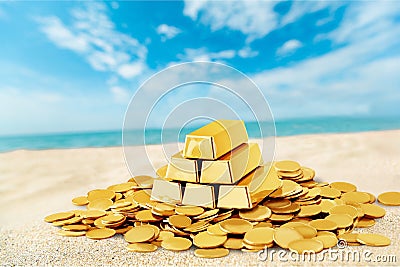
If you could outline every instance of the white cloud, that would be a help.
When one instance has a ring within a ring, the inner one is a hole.
[[[136,76],[145,69],[145,62],[147,54],[147,48],[134,38],[115,29],[115,25],[110,19],[107,14],[107,8],[105,4],[93,2],[87,2],[84,8],[75,9],[71,12],[73,23],[69,25],[64,24],[58,17],[43,17],[37,18],[41,30],[47,37],[51,41],[59,47],[70,50],[83,56],[92,67],[96,70],[109,72],[117,74],[126,79],[132,78]],[[141,66],[140,70],[137,66]]]
[[[278,47],[277,54],[281,56],[282,56],[286,55],[291,54],[304,45],[298,40],[294,39],[287,41],[279,48]]]
[[[234,50],[224,50],[217,52],[210,52],[205,48],[202,48],[198,49],[185,49],[185,54],[183,55],[178,55],[178,58],[185,61],[219,61],[225,59],[230,59],[235,57],[236,55],[236,51]]]
[[[273,9],[280,1],[266,1],[260,0],[248,1],[244,0],[232,1],[211,1],[213,0],[197,1],[185,0],[184,15],[188,16],[193,20],[200,20],[203,24],[208,25],[215,31],[226,27],[231,29],[240,31],[248,37],[246,41],[250,42],[254,40],[265,36],[272,31],[296,20],[308,13],[315,12],[325,8],[330,8],[332,11],[342,4],[329,1],[312,2],[306,1],[294,1],[291,6],[289,12],[282,17]]]
[[[110,90],[113,95],[115,101],[119,103],[128,103],[131,97],[131,95],[129,91],[124,88],[123,88],[119,86],[112,86],[110,89]]]
[[[118,9],[119,7],[119,3],[115,1],[112,1],[111,3],[111,7],[114,9]]]
[[[165,25],[167,24],[162,24],[157,27],[157,32],[161,37],[163,41],[174,38],[174,37],[180,33],[181,33],[181,30],[178,28],[173,26]]]
[[[119,75],[127,79],[138,76],[139,74],[143,72],[145,68],[144,64],[140,62],[135,62],[137,63],[125,64],[120,66],[117,71]]]
[[[249,58],[257,56],[260,53],[257,51],[252,50],[250,47],[245,47],[243,48],[238,51],[238,55],[243,58]]]

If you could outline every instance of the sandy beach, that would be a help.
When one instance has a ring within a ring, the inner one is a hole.
[[[0,154],[1,232],[0,244],[1,248],[0,265],[125,265],[129,264],[152,265],[214,265],[218,263],[225,265],[267,265],[257,259],[257,254],[253,253],[232,252],[229,256],[221,259],[209,260],[195,258],[192,252],[174,253],[160,249],[156,253],[148,254],[128,253],[125,248],[126,244],[121,236],[99,241],[89,240],[83,237],[75,238],[63,238],[56,235],[56,228],[43,222],[43,217],[51,213],[76,208],[70,203],[73,197],[86,194],[89,190],[106,187],[110,185],[123,182],[130,178],[124,159],[121,147],[93,148],[34,151],[19,150]],[[328,134],[279,137],[276,140],[275,160],[291,159],[316,170],[317,181],[347,181],[356,185],[359,191],[367,191],[377,195],[386,191],[400,191],[400,130],[387,131],[339,134]],[[358,231],[381,233],[386,235],[392,239],[392,245],[384,248],[369,248],[374,254],[395,255],[400,263],[400,225],[400,207],[385,207],[387,214],[383,219],[379,219],[374,227]],[[318,262],[317,265],[344,265],[344,262]],[[350,249],[364,250],[368,247],[354,247]],[[351,262],[350,265],[365,265],[365,262],[357,263]],[[160,146],[153,146],[149,149],[157,151]],[[137,160],[143,162],[143,156],[138,155]],[[160,164],[162,161],[160,152]]]

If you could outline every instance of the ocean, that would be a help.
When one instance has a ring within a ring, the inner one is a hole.
[[[122,143],[122,130],[114,130],[112,131],[84,132],[78,133],[59,133],[11,136],[0,136],[0,152],[4,152],[22,149],[33,150],[94,147],[105,147],[120,146]],[[275,123],[277,136],[286,136],[306,134],[333,133],[358,132],[383,130],[400,129],[400,119],[395,117],[377,118],[352,118],[330,117],[328,118],[291,119],[276,121]],[[184,130],[176,137],[177,129],[172,129],[164,130],[163,137],[163,142],[176,142],[177,140],[183,142],[185,134],[193,130],[189,128]],[[146,144],[161,144],[161,130],[157,129],[151,129],[146,131]],[[255,129],[256,124],[252,123],[245,124],[250,138],[255,138],[259,137],[259,133]],[[129,133],[139,138],[130,138],[130,140],[140,140],[144,130],[137,130]],[[130,143],[133,145],[138,145],[141,143]]]

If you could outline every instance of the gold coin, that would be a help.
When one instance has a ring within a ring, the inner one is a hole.
[[[161,230],[157,239],[158,241],[162,241],[172,237],[174,237],[174,233],[170,232],[172,231],[167,231],[163,230],[162,232]]]
[[[104,239],[109,238],[115,235],[116,231],[113,229],[104,228],[102,229],[96,229],[90,230],[86,232],[86,236],[91,239],[96,239],[96,240],[100,239]]]
[[[281,208],[274,208],[272,209],[274,213],[284,214],[293,213],[294,213],[300,210],[300,205],[297,203],[292,202],[289,206]]]
[[[106,216],[102,217],[101,216],[101,220],[104,222],[102,223],[115,223],[120,222],[125,219],[125,216],[120,214],[113,214],[109,215]]]
[[[345,193],[348,192],[353,192],[357,190],[356,186],[350,183],[344,182],[334,182],[330,184],[330,187],[338,190]]]
[[[199,220],[206,219],[207,217],[207,219],[215,215],[219,212],[219,209],[211,209],[213,210],[209,210],[205,212],[204,213],[194,217],[194,219]]]
[[[93,225],[94,221],[95,220],[89,219],[83,219],[82,222],[83,224],[88,225]]]
[[[320,204],[317,204],[321,207],[321,211],[324,213],[329,213],[329,211],[332,207],[337,205],[335,201],[334,200],[326,199],[322,199]]]
[[[274,242],[282,248],[288,248],[290,243],[293,241],[303,239],[303,236],[299,233],[293,229],[285,227],[286,228],[282,228],[282,227],[276,230],[273,237]]]
[[[367,203],[370,201],[370,197],[367,193],[363,192],[359,192],[358,191],[354,192],[347,192],[342,194],[340,198],[346,202],[366,203]]]
[[[365,233],[359,233],[357,237],[357,241],[363,244],[370,246],[386,246],[390,245],[391,242],[390,239],[382,235],[377,234]]]
[[[338,205],[333,207],[329,210],[329,214],[347,214],[354,219],[358,216],[358,212],[356,208],[350,205]]]
[[[73,224],[69,224],[71,225],[66,225],[62,226],[63,231],[64,230],[71,231],[85,231],[89,229],[90,227],[86,225],[82,224],[77,225]]]
[[[223,245],[225,248],[230,249],[241,249],[243,246],[242,239],[240,238],[235,238],[229,237]]]
[[[150,198],[151,194],[152,193],[147,190],[139,190],[141,191],[137,191],[132,194],[132,201],[140,205],[141,206],[146,206],[147,203],[151,202]]]
[[[80,196],[72,199],[72,203],[77,206],[83,206],[88,204],[89,202],[86,196]]]
[[[74,231],[64,230],[60,230],[56,233],[59,235],[69,237],[75,237],[84,236],[86,233],[86,231]]]
[[[233,219],[228,219],[224,221],[223,221],[219,224],[222,231],[233,234],[243,234],[247,232],[253,228],[253,225],[249,222],[245,220],[237,218],[231,218]]]
[[[216,224],[212,225],[211,225],[207,227],[207,232],[212,235],[227,235],[227,233],[221,230],[219,223]]]
[[[264,206],[266,206],[271,209],[280,208],[284,208],[290,206],[292,204],[290,200],[286,199],[272,199],[263,203]]]
[[[46,216],[44,219],[45,222],[49,222],[49,223],[62,220],[66,220],[71,218],[75,216],[75,213],[73,212],[59,212],[61,213],[57,213]]]
[[[303,225],[299,225],[292,227],[292,228],[298,232],[305,238],[311,238],[316,236],[317,234],[317,230],[313,227],[307,224],[301,223]]]
[[[82,216],[83,218],[92,219],[96,219],[102,217],[107,214],[104,210],[84,210],[86,211],[82,212]]]
[[[243,241],[244,241],[249,244],[257,246],[257,245],[261,245],[270,244],[273,242],[273,238],[275,230],[271,228],[261,227],[263,228],[256,228],[252,229],[245,234],[244,237]]]
[[[375,202],[376,200],[375,194],[374,196],[372,193],[366,192],[370,197],[370,199],[369,203],[371,203],[371,204]]]
[[[326,248],[331,248],[337,245],[338,241],[337,237],[334,235],[320,235],[315,237],[314,237],[311,239],[316,240],[322,242],[324,250]]]
[[[364,213],[364,217],[365,216],[372,218],[379,218],[383,217],[386,213],[385,209],[382,208],[376,205],[367,203],[369,204],[361,204],[361,207]]]
[[[157,250],[158,248],[157,246],[153,244],[143,243],[133,243],[128,245],[127,247],[128,251],[137,252],[143,252],[141,253],[149,252],[153,252]]]
[[[224,236],[220,235],[212,235],[210,234],[206,231],[205,231],[197,234],[193,239],[193,244],[200,248],[215,248],[224,244],[227,239],[227,237],[225,234]]]
[[[372,227],[376,223],[374,219],[368,218],[362,218],[355,223],[355,227],[359,228],[363,228]]]
[[[152,188],[154,182],[154,178],[150,176],[146,175],[140,175],[132,178],[139,186],[141,188]]]
[[[272,213],[270,209],[268,207],[264,206],[256,206],[256,207],[250,210],[240,210],[239,212],[239,216],[243,219],[251,221],[263,221],[270,217]]]
[[[294,216],[293,214],[272,214],[269,219],[274,222],[282,222],[291,220]]]
[[[115,192],[116,193],[123,193],[128,191],[134,188],[136,188],[137,184],[132,182],[125,182],[127,183],[122,183],[109,186],[107,189]]]
[[[164,178],[166,176],[167,168],[168,170],[168,165],[165,165],[157,169],[156,174],[159,178],[160,177]]]
[[[317,253],[323,250],[323,243],[320,241],[312,239],[302,239],[300,240],[295,240],[291,242],[290,242],[288,246],[291,251],[294,251],[300,254],[302,253],[313,252]]]
[[[162,217],[154,216],[150,210],[142,210],[138,212],[137,212],[135,216],[136,219],[142,222],[154,222],[162,220]]]
[[[318,205],[310,205],[306,206],[301,206],[300,211],[297,215],[297,217],[310,217],[318,214],[322,211],[320,206]]]
[[[170,216],[174,214],[175,214],[175,205],[173,205],[165,203],[154,203],[156,204],[152,207],[153,211],[159,212],[165,216]]]
[[[152,241],[158,238],[160,233],[160,229],[156,226],[151,224],[145,224],[140,227],[148,227],[153,229],[154,231],[154,235],[152,239],[149,241]]]
[[[71,224],[75,224],[80,222],[82,221],[82,217],[72,217],[72,218],[65,220],[56,221],[52,222],[52,225],[57,226],[62,226]]]
[[[122,228],[118,228],[114,230],[116,230],[116,234],[124,234],[129,231],[129,230],[133,228],[133,226],[129,225]]]
[[[318,231],[317,234],[317,236],[324,235],[328,235],[336,237],[337,236],[333,233],[328,231]]]
[[[294,161],[286,160],[282,161],[275,162],[274,166],[277,171],[288,172],[295,172],[299,170],[300,170],[301,167],[300,164]]]
[[[345,228],[350,226],[353,225],[353,218],[351,217],[347,214],[331,214],[324,218],[331,221],[332,221],[336,223],[338,228]]]
[[[184,228],[189,226],[190,224],[191,226],[191,219],[188,217],[184,215],[174,215],[168,218],[169,223],[178,228]]]
[[[324,219],[318,219],[309,222],[309,225],[313,227],[319,231],[329,231],[336,230],[337,228],[337,224],[334,222],[330,220]]]
[[[306,167],[302,166],[304,167],[301,167],[303,174],[303,178],[300,180],[307,181],[312,180],[315,176],[315,171],[313,169]]]
[[[388,206],[400,206],[400,192],[387,192],[380,194],[378,197],[378,202]]]
[[[135,243],[146,242],[152,239],[155,235],[155,231],[153,228],[144,226],[139,226],[131,229],[127,232],[125,233],[124,237],[127,242],[131,243]]]
[[[120,193],[115,193],[115,198],[114,199],[115,201],[119,200],[124,196]]]
[[[191,217],[192,216],[196,216],[201,214],[204,213],[204,209],[202,207],[192,206],[177,206],[175,209],[175,211],[177,214],[184,215]]]
[[[95,199],[89,202],[88,207],[87,205],[88,210],[102,210],[107,211],[113,203],[113,201],[109,199],[105,198],[97,198],[99,199]]]
[[[187,250],[191,247],[192,243],[189,239],[181,237],[172,237],[162,241],[161,246],[165,249],[175,251],[182,251]]]
[[[351,242],[355,243],[353,242],[359,242],[357,241],[358,233],[343,233],[345,234],[338,235],[338,238],[342,240],[344,240],[348,243]]]
[[[289,180],[283,180],[282,183],[282,187],[281,187],[273,192],[273,193],[269,195],[269,197],[276,198],[285,197],[289,195],[294,192],[300,188],[302,190],[301,186],[296,183],[296,182]]]
[[[198,221],[183,229],[184,231],[193,232],[199,232],[205,230],[209,225],[209,223],[205,221]]]
[[[264,227],[271,228],[274,226],[269,222],[261,222],[259,223],[252,228],[259,228]]]
[[[325,187],[321,187],[321,191],[320,194],[322,197],[334,199],[332,198],[339,198],[341,195],[341,191],[340,191],[337,189],[326,186]]]
[[[112,199],[115,197],[115,193],[113,191],[105,189],[98,189],[88,192],[87,198],[89,202],[99,198],[103,198]]]
[[[214,248],[212,249],[196,249],[194,252],[195,256],[203,258],[215,258],[224,257],[228,255],[229,254],[229,250],[225,248]]]

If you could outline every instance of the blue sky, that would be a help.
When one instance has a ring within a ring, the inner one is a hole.
[[[395,1],[373,1],[361,2],[329,1],[317,2],[219,1],[145,2],[0,2],[0,125],[0,134],[99,130],[121,128],[124,114],[130,98],[144,80],[156,72],[177,63],[198,60],[221,62],[235,67],[253,79],[266,96],[276,119],[323,116],[400,116],[400,110],[400,4]],[[192,90],[191,97],[196,96],[196,91]],[[173,108],[166,105],[165,110]]]

